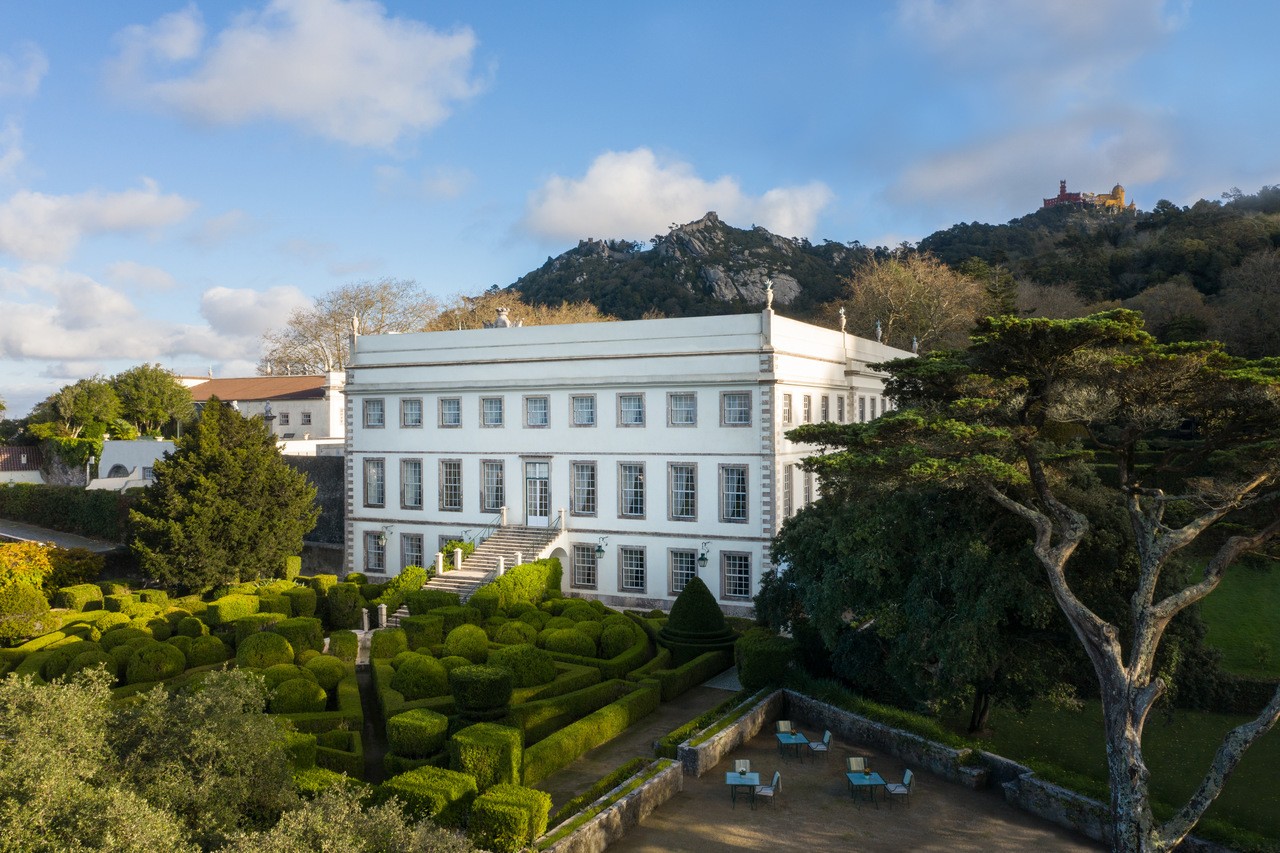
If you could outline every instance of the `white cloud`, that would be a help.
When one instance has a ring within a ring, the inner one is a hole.
[[[113,193],[86,192],[81,194],[56,196],[24,190],[14,194],[0,205],[0,253],[6,253],[25,261],[53,262],[65,259],[86,235],[113,233],[132,233],[155,230],[183,219],[195,208],[195,204],[176,194],[163,195],[153,181],[145,181],[143,188]]]
[[[160,291],[172,289],[176,283],[172,275],[165,270],[131,261],[121,261],[109,265],[105,270],[107,278],[115,284],[136,287],[153,291]]]
[[[25,161],[25,154],[22,145],[22,133],[21,128],[15,120],[9,118],[0,129],[0,181],[10,180],[15,176],[19,167]]]
[[[262,11],[241,14],[202,51],[203,24],[195,7],[163,17],[150,26],[133,26],[119,34],[120,52],[112,68],[115,85],[126,94],[200,122],[229,126],[264,118],[295,124],[323,137],[358,146],[389,147],[403,137],[433,128],[449,117],[454,105],[478,94],[483,85],[471,72],[477,39],[467,27],[445,34],[414,20],[389,16],[382,6],[369,0],[271,0]],[[165,76],[170,64],[179,60],[197,63],[189,73]]]
[[[392,166],[380,166],[375,169],[376,186],[379,192],[393,196],[416,196],[428,199],[450,200],[462,196],[474,182],[475,176],[471,171],[464,168],[453,169],[444,167],[426,170],[418,177],[409,176],[400,168]]]
[[[235,237],[250,233],[253,219],[243,210],[235,209],[203,221],[189,238],[192,243],[204,248],[211,248],[222,244]]]
[[[802,186],[775,188],[756,198],[745,193],[734,178],[724,176],[710,182],[698,176],[688,162],[663,162],[647,147],[625,152],[607,152],[597,157],[581,179],[553,176],[529,197],[522,225],[534,234],[553,240],[605,237],[644,238],[667,230],[671,224],[691,221],[714,209],[725,222],[741,227],[756,223],[784,236],[812,235],[818,215],[834,198],[829,188],[817,181]]]
[[[294,286],[280,286],[264,291],[215,287],[204,292],[201,301],[200,312],[214,333],[221,335],[252,338],[256,342],[265,331],[282,326],[294,309],[310,306],[313,301]]]
[[[21,46],[16,57],[0,53],[0,97],[11,96],[31,97],[36,93],[43,78],[48,70],[48,61],[44,54],[36,45],[28,43]]]

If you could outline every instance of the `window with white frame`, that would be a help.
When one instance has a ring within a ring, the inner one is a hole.
[[[547,396],[533,396],[525,398],[525,426],[529,428],[543,428],[549,426],[549,401]]]
[[[619,547],[619,559],[620,589],[629,592],[644,592],[646,588],[646,570],[645,549],[641,547],[625,547]]]
[[[438,404],[439,408],[439,425],[443,428],[456,428],[462,426],[461,399],[456,397],[439,398]]]
[[[751,404],[751,391],[725,392],[721,394],[721,426],[750,426],[752,421]]]
[[[873,396],[870,399],[870,419],[874,421],[877,417],[877,397]]]
[[[423,566],[425,558],[424,547],[424,538],[422,534],[406,533],[400,535],[401,547],[401,568],[412,566]]]
[[[643,427],[645,423],[644,398],[642,394],[618,394],[618,425],[622,427]]]
[[[571,424],[575,427],[594,427],[596,423],[596,395],[573,395],[571,399]]]
[[[409,509],[421,509],[423,505],[423,465],[421,459],[402,459],[400,472],[401,484],[401,500],[402,508]]]
[[[383,399],[365,399],[363,402],[363,424],[365,428],[383,428],[385,425],[385,403]]]
[[[400,422],[402,428],[421,428],[423,424],[423,402],[421,398],[402,398],[400,402]]]
[[[823,394],[820,399],[820,414],[822,422],[830,422],[830,396]]]
[[[728,552],[723,552],[721,556],[722,572],[721,589],[723,598],[742,599],[748,599],[752,597],[752,576],[751,557],[750,553]]]
[[[696,426],[697,421],[696,400],[696,394],[688,392],[674,392],[668,394],[668,426]]]
[[[279,416],[279,426],[290,426],[290,412],[280,412],[278,418]]]
[[[364,535],[365,546],[364,553],[364,571],[375,573],[386,573],[386,536],[380,531],[366,531]]]
[[[792,516],[794,512],[793,505],[793,465],[783,465],[781,470],[782,480],[783,512],[783,517],[788,518]]]
[[[462,465],[460,460],[439,460],[439,508],[443,511],[461,511],[463,507],[462,473],[461,469]]]
[[[644,467],[643,463],[619,463],[619,517],[643,518],[645,514],[645,498]]]
[[[748,515],[747,466],[735,465],[724,465],[720,467],[721,505],[721,520],[728,522],[747,522]]]
[[[486,512],[499,512],[505,503],[505,476],[504,463],[500,460],[482,460],[481,465],[482,480],[481,511]]]
[[[312,425],[312,413],[308,411],[303,411],[301,414],[301,425],[306,426]]]
[[[793,420],[792,394],[785,392],[782,396],[782,402],[781,415],[783,424],[791,424]]]
[[[804,488],[804,492],[803,497],[805,506],[811,505],[813,498],[813,476],[812,472],[806,471],[803,472]]]
[[[486,397],[481,399],[481,426],[488,428],[502,427],[504,424],[503,397]]]
[[[678,595],[693,578],[697,576],[697,562],[698,552],[694,550],[674,549],[669,552],[670,558],[670,594]]]
[[[846,399],[844,394],[837,395],[837,421],[840,423],[845,423],[846,419]]]
[[[672,520],[696,520],[697,513],[696,500],[696,465],[691,463],[671,463],[668,468],[669,480],[669,515]]]
[[[598,561],[595,546],[587,544],[575,544],[573,548],[571,581],[573,587],[593,589],[597,587],[598,579]]]
[[[807,394],[803,395],[802,404],[802,423],[812,423],[812,396]]]
[[[572,486],[572,493],[571,512],[575,515],[595,515],[597,511],[597,467],[595,462],[573,462],[571,466]]]
[[[866,397],[860,395],[858,398],[858,422],[862,423],[866,422]]]
[[[385,460],[380,458],[366,458],[363,466],[364,478],[364,505],[370,507],[380,507],[385,506]]]

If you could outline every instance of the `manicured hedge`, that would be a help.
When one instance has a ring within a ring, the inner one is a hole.
[[[635,642],[635,631],[632,626],[616,624],[603,627],[601,631],[600,642],[600,652],[602,658],[609,659],[621,654]]]
[[[442,644],[444,636],[444,620],[442,616],[425,614],[405,617],[400,620],[400,627],[404,629],[409,648],[413,650]]]
[[[476,625],[470,624],[465,624],[450,630],[445,639],[444,645],[446,655],[463,657],[476,664],[482,664],[487,660],[489,652],[488,646],[489,640],[483,629]]]
[[[348,667],[344,662],[331,655],[320,655],[306,662],[304,668],[315,676],[318,683],[328,691],[332,691],[347,676]]]
[[[129,539],[128,513],[135,500],[133,496],[107,490],[87,490],[83,487],[19,483],[0,485],[0,517],[48,528],[116,542],[125,542]]]
[[[256,613],[236,619],[234,623],[234,630],[235,644],[237,648],[250,636],[269,629],[286,618],[282,613],[268,611]]]
[[[409,650],[406,630],[398,628],[383,628],[374,631],[371,640],[370,657],[378,659],[390,659],[401,653]]]
[[[294,662],[294,651],[289,642],[281,635],[268,632],[261,632],[250,636],[237,646],[236,655],[237,666],[263,669],[276,664]]]
[[[443,665],[433,657],[418,654],[411,660],[407,661],[396,670],[390,680],[390,687],[403,695],[406,700],[413,700],[442,696],[449,693],[449,680]]]
[[[587,658],[595,657],[597,653],[596,643],[590,638],[571,627],[556,628],[549,623],[548,628],[543,630],[548,631],[543,644],[547,651]]]
[[[67,664],[64,673],[65,677],[70,678],[83,670],[101,667],[105,668],[111,675],[116,676],[118,671],[117,665],[112,657],[99,648],[87,650],[78,655]]]
[[[651,675],[661,684],[663,702],[672,701],[690,689],[703,683],[729,668],[733,660],[727,651],[711,651],[703,654],[683,665],[672,669],[654,670]]]
[[[95,642],[84,640],[75,640],[49,649],[49,655],[42,666],[40,672],[42,678],[47,681],[63,676],[70,662],[79,654],[92,651],[102,652],[101,646]]]
[[[295,617],[277,622],[269,628],[272,632],[284,636],[295,650],[295,655],[307,650],[322,651],[324,642],[323,627],[319,619],[312,617]]]
[[[135,594],[127,592],[104,595],[104,609],[113,612],[123,612],[126,606],[139,603],[139,600]]]
[[[42,591],[32,584],[17,581],[0,586],[0,644],[8,644],[40,634],[57,625],[57,621],[49,612],[49,605]]]
[[[645,683],[638,689],[578,721],[559,730],[526,750],[524,754],[522,781],[523,785],[532,785],[575,760],[587,751],[611,740],[657,708],[660,701],[660,689],[658,683],[650,681]]]
[[[476,780],[470,775],[436,767],[424,766],[391,778],[381,785],[383,794],[397,797],[405,806],[406,812],[416,819],[429,818],[439,825],[449,827],[460,827],[465,820],[470,806],[477,794]]]
[[[364,605],[364,601],[360,594],[358,585],[354,583],[339,583],[328,589],[328,616],[331,629],[356,629],[361,627],[362,622],[361,615]]]
[[[398,756],[413,759],[425,759],[442,751],[448,732],[449,722],[447,716],[425,709],[413,709],[390,717],[387,721],[387,739],[391,751]]]
[[[208,628],[203,621],[196,617],[192,616],[188,616],[181,619],[175,627],[176,634],[192,638],[203,636],[208,634]]]
[[[116,647],[140,639],[152,639],[145,631],[127,625],[113,628],[102,633],[100,643],[104,650],[110,652]]]
[[[242,617],[257,613],[259,609],[260,601],[256,595],[232,594],[220,598],[210,603],[205,615],[205,622],[212,626],[229,624]]]
[[[762,628],[749,630],[738,639],[735,645],[735,659],[738,669],[738,678],[744,689],[757,690],[767,686],[780,685],[797,654],[795,639],[782,637]]]
[[[297,770],[306,770],[315,767],[317,739],[313,734],[291,731],[285,733],[285,750],[293,767]]]
[[[187,662],[182,652],[176,648],[165,643],[152,640],[134,650],[129,658],[126,668],[126,681],[130,684],[159,681],[175,677],[183,672],[187,667]]]
[[[274,689],[286,681],[301,678],[318,683],[317,677],[312,673],[295,664],[278,664],[268,667],[262,673],[268,690]]]
[[[483,621],[480,611],[474,608],[465,606],[450,606],[433,609],[430,613],[443,618],[443,630],[446,635],[458,627],[465,624],[480,626]]]
[[[282,682],[273,692],[269,704],[269,712],[281,714],[317,712],[325,711],[327,693],[316,682],[306,678],[296,678]]]
[[[318,574],[307,578],[308,585],[316,592],[318,598],[325,598],[330,588],[337,584],[339,579],[336,574]]]
[[[512,784],[499,784],[481,793],[473,803],[468,823],[468,836],[479,847],[501,853],[514,853],[524,848],[546,831],[552,798],[545,792]]]
[[[286,618],[293,616],[291,600],[281,592],[261,592],[259,596],[260,602],[259,611],[279,614]]]
[[[486,620],[496,615],[501,607],[501,593],[490,584],[481,587],[474,592],[468,600],[468,606],[478,609]]]
[[[81,611],[88,609],[102,609],[104,596],[101,589],[95,584],[87,583],[63,587],[56,591],[51,601],[52,607]]]
[[[513,685],[518,688],[547,684],[555,678],[557,672],[554,660],[549,653],[529,643],[522,643],[494,650],[489,656],[488,665],[505,668],[511,672]]]
[[[304,618],[316,616],[317,596],[315,589],[307,586],[296,585],[281,593],[289,599],[292,612],[295,618]]]
[[[204,666],[225,661],[231,657],[232,651],[220,638],[213,636],[203,636],[194,638],[187,654],[189,666],[193,667]]]
[[[524,731],[526,744],[531,745],[540,741],[553,733],[626,695],[635,686],[618,679],[597,683],[570,692],[513,706],[503,722]]]
[[[478,789],[482,791],[500,783],[513,783],[520,778],[522,750],[522,733],[516,729],[492,723],[479,723],[462,729],[454,734],[448,741],[449,769],[469,774],[475,778]]]
[[[482,665],[457,667],[448,673],[448,685],[461,715],[466,719],[478,722],[496,720],[506,715],[506,710],[510,703],[513,689],[511,672],[505,668]]]
[[[353,631],[345,630],[331,632],[329,639],[328,653],[349,664],[357,659],[359,641],[358,637]]]
[[[511,645],[520,644],[531,644],[535,642],[538,632],[536,628],[528,623],[517,619],[508,621],[497,628],[493,635],[495,642]]]
[[[461,601],[458,593],[444,590],[426,589],[422,589],[405,594],[405,603],[408,607],[411,615],[423,615],[433,610],[444,607],[461,606]]]

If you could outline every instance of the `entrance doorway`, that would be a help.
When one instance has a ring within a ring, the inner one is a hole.
[[[533,527],[549,527],[550,513],[549,462],[525,461],[525,497],[526,525]]]

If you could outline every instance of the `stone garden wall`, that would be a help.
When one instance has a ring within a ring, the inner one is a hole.
[[[653,811],[683,789],[684,771],[680,763],[666,759],[660,759],[655,763],[662,768],[655,776],[608,807],[569,835],[546,848],[547,853],[599,853],[621,838]],[[648,772],[653,764],[639,772]]]

